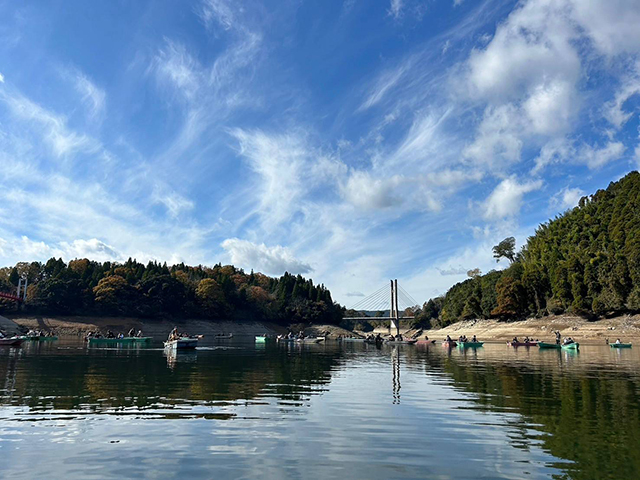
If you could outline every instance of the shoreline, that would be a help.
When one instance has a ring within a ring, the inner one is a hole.
[[[156,319],[121,317],[83,316],[49,316],[10,314],[5,317],[24,329],[42,330],[47,332],[53,331],[60,336],[85,336],[88,332],[95,331],[105,332],[109,329],[116,333],[126,333],[129,329],[142,330],[144,336],[148,336],[157,339],[166,339],[168,335],[176,325],[180,331],[211,337],[220,334],[239,336],[253,336],[267,334],[286,334],[288,330],[285,326],[269,322],[256,321],[247,319],[232,320],[226,319],[207,320],[197,319]],[[337,337],[339,335],[353,334],[353,332],[334,325],[313,325],[305,329],[305,334],[310,335]]]
[[[526,336],[542,341],[555,342],[554,332],[558,329],[563,337],[570,336],[579,343],[596,345],[605,344],[607,337],[612,342],[619,338],[624,342],[640,343],[640,315],[628,315],[593,321],[570,315],[561,315],[510,322],[494,320],[472,320],[459,322],[440,329],[422,330],[420,337],[426,336],[441,342],[448,334],[455,340],[462,334],[470,338],[475,334],[480,341],[493,344],[507,343],[516,336],[520,339]],[[90,331],[105,331],[109,328],[116,333],[125,333],[131,328],[142,330],[144,335],[156,338],[166,338],[174,326],[189,333],[210,336],[221,334],[232,334],[236,336],[249,336],[287,333],[287,327],[277,324],[246,319],[235,320],[169,319],[147,319],[123,317],[79,316],[46,316],[11,314],[5,316],[21,328],[54,331],[61,336],[83,336]],[[305,329],[305,334],[334,338],[347,335],[365,336],[370,333],[388,334],[388,329],[378,328],[371,332],[351,331],[335,325],[311,325]],[[403,335],[415,335],[419,329],[401,329]]]
[[[449,335],[456,340],[461,334],[470,337],[476,335],[479,341],[483,341],[487,343],[499,343],[511,341],[516,335],[520,340],[525,336],[547,342],[555,343],[554,331],[560,331],[562,337],[572,337],[576,342],[587,345],[598,345],[605,344],[607,338],[613,343],[618,337],[624,342],[640,342],[640,315],[628,315],[593,321],[589,321],[577,316],[565,315],[529,319],[515,322],[503,322],[495,320],[474,320],[459,322],[440,329],[424,330],[423,334],[439,341]]]

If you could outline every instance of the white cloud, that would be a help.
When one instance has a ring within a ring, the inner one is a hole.
[[[154,60],[154,66],[160,81],[168,83],[187,99],[193,99],[200,86],[202,79],[201,65],[190,55],[185,46],[180,43],[165,39],[165,47],[159,51]]]
[[[575,150],[569,141],[564,138],[560,138],[551,141],[547,143],[542,147],[538,156],[534,160],[535,165],[532,171],[532,173],[536,174],[550,164],[563,162],[575,154]]]
[[[167,187],[156,186],[153,192],[152,198],[154,202],[163,204],[172,218],[176,218],[180,215],[195,208],[193,202]]]
[[[5,79],[4,75],[1,72],[0,74],[0,83],[4,83]]]
[[[575,18],[585,30],[598,50],[605,55],[612,56],[622,53],[636,53],[640,51],[640,8],[640,3],[636,0],[605,0],[597,1],[571,0],[570,3],[574,10]]]
[[[516,98],[540,85],[550,81],[562,80],[572,83],[578,79],[580,72],[580,59],[572,41],[578,33],[568,17],[569,9],[563,2],[543,1],[528,1],[513,11],[505,21],[497,27],[495,35],[485,49],[473,51],[468,61],[470,94],[474,96],[479,95],[486,98],[506,100]]]
[[[625,150],[625,145],[621,142],[617,142],[609,141],[604,147],[600,148],[593,146],[585,145],[580,149],[578,160],[586,164],[591,169],[597,169],[612,161],[619,159],[623,154]]]
[[[483,217],[487,220],[496,220],[517,215],[521,210],[523,196],[527,193],[540,189],[543,185],[541,180],[519,183],[515,177],[511,177],[502,181],[489,196],[483,204],[484,210]]]
[[[573,188],[565,187],[550,199],[550,207],[556,209],[562,210],[563,211],[576,206],[581,198],[585,195],[584,191],[578,188]]]
[[[553,135],[566,132],[570,127],[571,122],[577,110],[578,103],[574,86],[563,80],[557,80],[547,83],[537,85],[533,90],[530,96],[524,103],[524,111],[531,123],[532,131],[537,134],[548,135]]]
[[[38,132],[49,145],[55,155],[59,157],[71,156],[79,152],[95,152],[100,149],[100,143],[84,134],[79,134],[67,127],[67,121],[64,116],[55,114],[49,111],[16,92],[10,93],[0,92],[0,100],[6,103],[13,115],[23,120],[34,122],[40,126]]]
[[[221,245],[230,257],[231,262],[235,265],[243,267],[246,269],[253,269],[267,274],[280,275],[287,271],[291,273],[298,274],[308,273],[312,270],[311,266],[295,258],[295,257],[289,249],[281,246],[268,247],[264,244],[257,244],[236,238],[231,238],[224,241]]]
[[[97,118],[103,111],[105,107],[106,94],[105,91],[99,88],[84,75],[80,73],[77,73],[75,79],[75,88],[82,97],[83,102],[86,104],[91,118]]]
[[[352,204],[357,207],[369,210],[382,209],[388,208],[400,205],[403,201],[401,196],[395,190],[401,186],[404,182],[403,177],[397,176],[387,179],[372,178],[369,172],[362,171],[355,171],[350,176],[347,182],[342,188],[342,193],[345,199]]]
[[[604,115],[607,120],[618,129],[621,129],[624,124],[633,116],[633,112],[624,111],[625,102],[635,95],[640,95],[640,61],[636,63],[635,67],[623,80],[619,89],[615,94],[614,99],[604,105]]]
[[[215,20],[223,29],[228,30],[234,26],[235,22],[235,16],[230,4],[223,0],[203,0],[198,11],[199,15],[207,26],[210,26]]]
[[[237,129],[230,132],[239,142],[239,152],[247,161],[250,167],[260,177],[257,194],[260,212],[268,223],[279,224],[289,219],[299,205],[299,201],[304,192],[303,177],[307,171],[308,159],[308,153],[303,141],[297,135],[268,135],[261,131],[251,132]]]
[[[403,0],[391,0],[389,11],[389,15],[397,19],[401,16],[403,7]]]
[[[393,89],[398,83],[407,69],[407,65],[402,65],[394,70],[389,71],[379,77],[364,103],[360,106],[359,110],[365,110],[379,103],[387,93]]]
[[[463,150],[463,156],[474,161],[478,164],[490,167],[503,168],[508,165],[519,162],[523,145],[520,134],[522,130],[521,117],[516,106],[507,104],[495,108],[489,107],[485,110],[483,118],[478,128],[474,141]]]

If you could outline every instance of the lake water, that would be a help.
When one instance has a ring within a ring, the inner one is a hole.
[[[546,478],[599,479],[640,478],[640,353],[637,349],[615,350],[605,346],[583,347],[579,353],[489,345],[477,350],[446,350],[439,345],[391,347],[333,343],[312,346],[254,345],[251,339],[218,342],[195,352],[168,356],[159,348],[85,348],[79,341],[64,341],[26,345],[19,349],[0,348],[0,478],[94,478],[242,478],[493,479]]]

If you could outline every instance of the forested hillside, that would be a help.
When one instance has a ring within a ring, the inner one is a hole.
[[[507,269],[476,276],[453,286],[444,296],[431,300],[424,305],[419,314],[419,319],[424,323],[445,325],[465,319],[482,318],[501,318],[507,320],[550,314],[573,313],[591,318],[640,311],[640,173],[631,171],[626,177],[589,197],[583,197],[577,207],[540,226],[519,253],[513,257],[511,265]]]
[[[323,285],[315,286],[312,281],[286,273],[278,279],[258,273],[247,273],[233,266],[193,267],[182,264],[170,266],[150,262],[146,265],[130,259],[123,264],[106,262],[102,263],[81,259],[71,261],[67,264],[60,259],[53,258],[44,264],[38,262],[24,263],[0,270],[0,287],[4,292],[14,291],[20,277],[28,278],[29,285],[25,312],[53,315],[111,315],[145,317],[161,316],[211,318],[232,318],[247,317],[283,323],[302,322],[317,322],[338,323],[342,317],[342,308],[333,302],[330,292]],[[0,305],[6,312],[14,308],[13,302],[3,301]]]

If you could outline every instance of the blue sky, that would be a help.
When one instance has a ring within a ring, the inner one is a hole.
[[[515,235],[520,246],[540,223],[575,205],[581,196],[606,186],[640,165],[640,3],[634,0],[534,0],[518,2],[457,0],[231,1],[0,1],[0,235],[0,264],[81,256],[99,260],[151,259],[192,264],[230,263],[274,275],[299,272],[329,286],[337,300],[349,306],[394,278],[421,303],[466,277],[466,270],[496,268],[490,248],[504,237]]]

